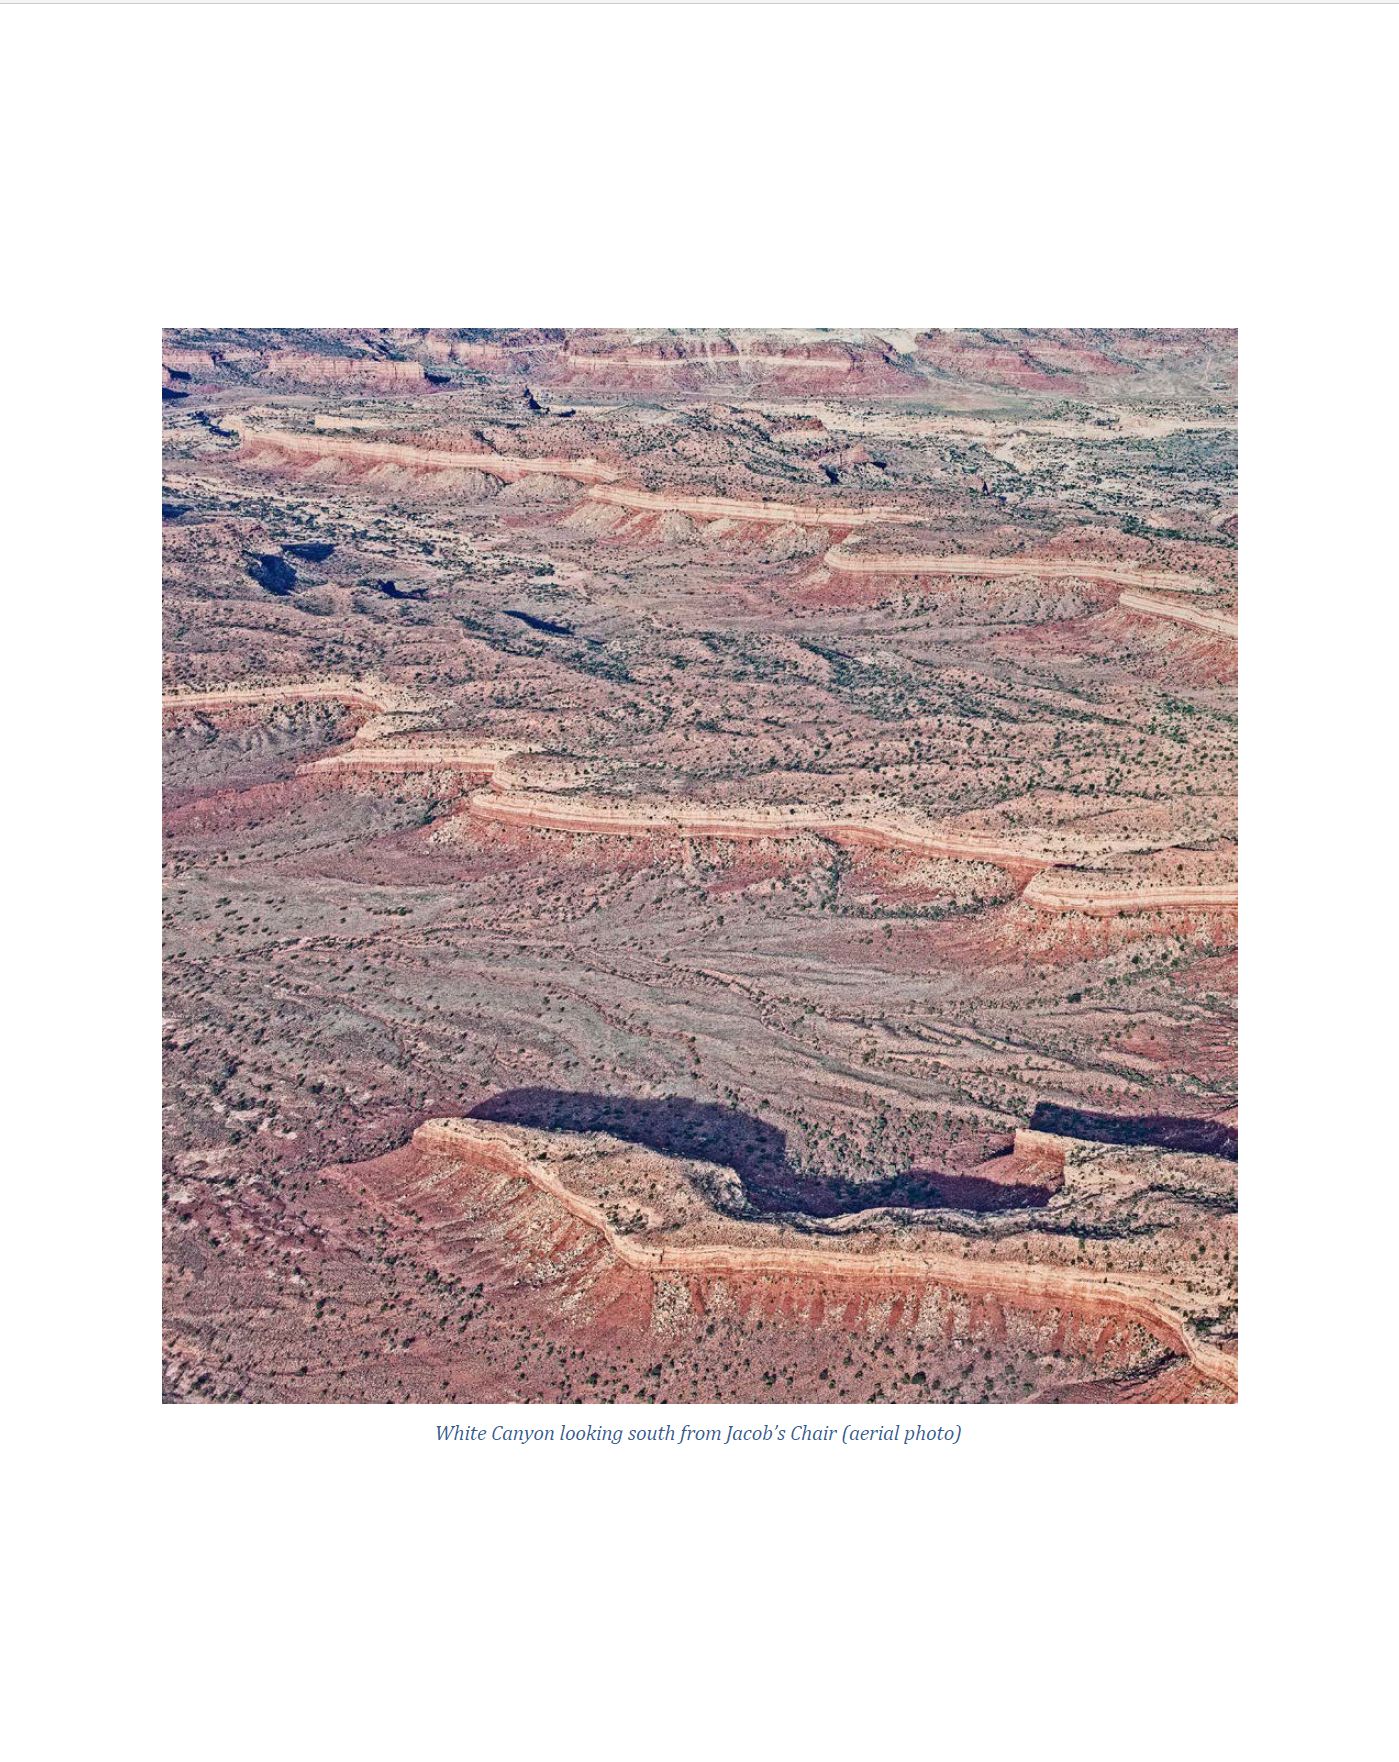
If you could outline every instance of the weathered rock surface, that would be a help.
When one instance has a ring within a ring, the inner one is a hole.
[[[166,1389],[171,1400],[1232,1400],[1237,1329],[1236,1126],[1236,522],[1232,339],[1215,332],[491,332],[439,329],[169,332],[163,357],[165,883]]]

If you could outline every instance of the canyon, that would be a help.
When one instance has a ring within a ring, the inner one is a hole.
[[[165,1393],[168,1400],[1228,1401],[1237,1398],[1236,850],[1234,340],[1228,332],[384,332],[168,332],[163,464],[165,847]]]

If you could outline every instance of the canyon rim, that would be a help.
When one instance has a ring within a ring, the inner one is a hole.
[[[1236,335],[1224,330],[462,330],[169,330],[163,337],[165,1092],[164,1392],[171,1402],[1228,1402],[1237,1398],[1237,650]]]

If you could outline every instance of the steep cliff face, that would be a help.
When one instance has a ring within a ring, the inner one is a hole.
[[[338,385],[398,391],[422,388],[425,383],[424,368],[420,361],[277,351],[268,357],[264,374],[268,379],[315,385]]]
[[[966,576],[990,579],[1080,580],[1138,589],[1152,588],[1187,593],[1209,592],[1209,584],[1193,577],[1087,557],[1068,560],[1038,555],[990,556],[970,552],[941,555],[906,554],[896,551],[880,552],[873,545],[857,551],[835,546],[824,555],[825,566],[844,573],[899,575]],[[1140,592],[1135,596],[1138,601],[1148,598]]]
[[[619,804],[578,796],[562,797],[502,789],[473,796],[468,808],[474,816],[503,823],[581,834],[731,840],[760,840],[813,835],[855,848],[899,850],[930,857],[945,857],[1001,866],[1026,876],[1054,858],[1029,848],[1018,848],[978,834],[881,822],[874,819],[834,819],[817,810],[795,808],[785,812],[697,805]]]
[[[242,456],[253,461],[285,461],[337,465],[361,477],[384,465],[419,476],[482,473],[509,483],[534,474],[585,484],[605,482],[616,476],[616,468],[596,459],[552,456],[528,457],[488,451],[472,451],[468,447],[418,446],[410,443],[366,440],[323,428],[299,431],[250,424],[235,417],[242,444]]]
[[[1144,885],[1130,889],[1113,888],[1111,875],[1084,871],[1054,870],[1034,878],[1024,891],[1025,902],[1045,912],[1082,913],[1094,916],[1114,916],[1138,912],[1211,913],[1233,914],[1238,910],[1238,890],[1236,882],[1199,886]]]
[[[1075,346],[1049,336],[1038,336],[1020,346],[1002,345],[974,333],[934,331],[918,338],[918,353],[922,362],[959,379],[1028,391],[1057,392],[1062,395],[1081,394],[1091,380],[1102,378],[1127,379],[1140,370],[1132,363],[1086,346]]]
[[[1200,629],[1212,635],[1237,640],[1239,620],[1230,611],[1199,604],[1192,604],[1133,589],[1123,592],[1118,603],[1123,610],[1148,617],[1165,619]],[[1164,581],[1159,585],[1170,586],[1176,584]]]
[[[1238,1155],[1238,1132],[1236,1118],[1223,1119],[1204,1117],[1114,1114],[1042,1101],[1033,1112],[1031,1137],[1060,1134],[1059,1142],[1125,1145],[1151,1145],[1234,1161]]]
[[[1017,1128],[1014,1134],[1014,1156],[1022,1162],[1042,1169],[1048,1173],[1057,1172],[1061,1186],[1067,1154],[1073,1143],[1071,1139],[1028,1128]]]
[[[572,1399],[988,1399],[1227,1396],[1191,1355],[1236,1337],[1235,1164],[1182,1143],[1090,1141],[1031,1118],[1038,1102],[1158,1121],[1227,1109],[1235,1092],[1236,807],[1234,421],[1225,345],[1198,333],[962,332],[918,346],[917,333],[442,329],[168,331],[163,376],[165,1040],[171,1359],[177,1396]],[[441,1116],[473,1120],[468,1137],[410,1143],[414,1128]],[[520,1159],[479,1136],[485,1125],[539,1133]]]
[[[213,368],[214,358],[210,350],[173,346],[165,346],[162,351],[163,365],[167,371],[186,372],[192,373]]]
[[[662,331],[622,337],[614,331],[570,331],[563,347],[534,369],[548,383],[640,388],[663,386],[689,392],[719,391],[730,387],[779,389],[785,396],[822,395],[838,388],[844,396],[893,391],[908,383],[896,348],[873,332],[849,337],[791,333]]]
[[[1165,382],[1192,384],[1202,393],[1232,387],[1236,373],[1234,332],[1205,330],[1146,333],[1116,332],[931,330],[917,337],[918,360],[957,381],[1065,397],[1141,394]]]
[[[1195,1337],[1183,1299],[1167,1281],[1135,1275],[1087,1276],[1071,1268],[1037,1266],[998,1255],[953,1253],[931,1242],[891,1249],[861,1238],[814,1245],[777,1227],[723,1222],[688,1196],[693,1169],[595,1134],[582,1138],[459,1119],[437,1119],[418,1127],[410,1149],[374,1162],[328,1171],[358,1202],[379,1211],[412,1241],[412,1253],[456,1285],[478,1278],[477,1299],[488,1304],[497,1291],[529,1294],[511,1313],[568,1344],[567,1362],[643,1365],[662,1354],[662,1388],[703,1387],[740,1339],[753,1385],[773,1400],[825,1398],[848,1378],[874,1388],[888,1349],[919,1370],[878,1385],[888,1400],[921,1400],[962,1370],[964,1340],[985,1340],[993,1387],[1009,1372],[1016,1399],[1095,1384],[1098,1399],[1112,1399],[1119,1378],[1126,1398],[1141,1398],[1140,1384],[1175,1366],[1181,1378],[1167,1398],[1231,1399],[1237,1383],[1233,1360]],[[487,1352],[476,1374],[493,1376],[499,1368]],[[827,1373],[834,1353],[844,1355],[840,1378]]]

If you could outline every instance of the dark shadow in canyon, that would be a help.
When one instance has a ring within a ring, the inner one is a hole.
[[[530,613],[511,609],[503,609],[501,615],[515,620],[538,632],[549,635],[568,636],[574,634],[572,627],[547,620]]]
[[[281,557],[275,554],[245,553],[245,566],[247,574],[268,592],[279,597],[285,597],[294,591],[298,578],[295,569]]]
[[[1042,1102],[1035,1107],[1029,1124],[1033,1130],[1090,1141],[1129,1146],[1149,1146],[1176,1151],[1197,1153],[1238,1161],[1238,1128],[1212,1119],[1154,1115],[1122,1116]]]
[[[411,589],[399,588],[395,581],[386,579],[375,579],[367,585],[387,597],[397,600],[424,600],[428,597],[426,587]]]
[[[472,1110],[469,1117],[545,1130],[607,1134],[670,1156],[696,1159],[727,1166],[737,1173],[749,1205],[760,1214],[800,1213],[817,1218],[832,1218],[879,1207],[952,1208],[976,1213],[1047,1205],[1051,1191],[1041,1186],[1003,1184],[977,1176],[913,1169],[876,1181],[858,1183],[815,1174],[794,1164],[787,1155],[786,1134],[775,1126],[730,1107],[676,1096],[648,1099],[541,1088],[523,1088],[498,1093]]]

